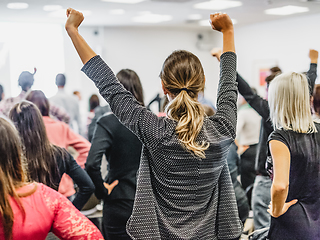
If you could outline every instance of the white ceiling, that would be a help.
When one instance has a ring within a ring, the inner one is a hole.
[[[198,27],[198,21],[192,20],[188,20],[188,16],[192,14],[200,14],[202,19],[208,19],[210,13],[215,12],[214,10],[204,10],[194,9],[192,5],[209,0],[148,0],[135,4],[125,4],[105,2],[98,0],[5,0],[1,0],[0,5],[0,22],[30,22],[53,23],[65,23],[64,10],[54,12],[47,12],[43,10],[44,5],[61,5],[63,9],[70,7],[84,11],[90,11],[92,14],[85,14],[85,20],[84,25],[105,26],[151,26]],[[306,15],[316,14],[320,14],[320,0],[241,0],[243,6],[227,9],[222,11],[228,13],[231,17],[237,21],[237,26],[241,26],[254,23],[274,20]],[[264,10],[271,8],[281,7],[287,5],[291,5],[307,7],[311,10],[308,12],[285,16],[264,15]],[[160,23],[152,24],[136,23],[131,20],[146,11],[156,14],[167,15],[172,16],[172,20]],[[7,4],[13,2],[25,2],[29,4],[29,8],[20,10],[7,9]],[[116,9],[122,9],[126,12],[122,15],[114,15],[109,12]]]

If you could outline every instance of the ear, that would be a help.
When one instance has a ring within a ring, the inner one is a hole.
[[[164,95],[167,95],[169,92],[165,87],[163,83],[163,81],[161,81],[162,88]]]

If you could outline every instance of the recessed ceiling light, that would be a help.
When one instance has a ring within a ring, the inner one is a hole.
[[[134,17],[133,20],[134,22],[145,23],[156,23],[168,21],[172,20],[172,16],[169,15],[165,15],[155,14],[148,12],[143,12],[140,16]]]
[[[203,3],[198,3],[192,6],[197,9],[214,10],[221,10],[236,7],[238,7],[242,5],[242,3],[241,1],[237,1],[219,0],[210,0],[212,1],[201,2]]]
[[[17,2],[15,3],[9,3],[7,4],[7,8],[12,9],[27,9],[29,5],[26,3],[21,2]]]
[[[207,20],[202,20],[198,22],[200,26],[210,26],[211,28],[211,25],[209,21],[209,19]],[[235,19],[231,19],[233,24],[235,24],[233,25],[237,24],[237,20]]]
[[[62,6],[60,5],[45,5],[43,8],[44,11],[54,11],[62,9]]]
[[[203,17],[202,16],[201,14],[192,14],[188,16],[187,19],[190,20],[199,20]]]
[[[146,0],[103,0],[101,1],[107,2],[122,3],[130,4],[134,4],[139,3],[144,1]]]
[[[306,7],[302,7],[289,5],[287,6],[276,8],[268,9],[264,11],[266,13],[264,14],[273,15],[289,15],[299,13],[308,12],[309,10],[310,9]]]
[[[109,13],[113,15],[122,15],[126,12],[122,9],[112,9],[114,10],[110,10]]]

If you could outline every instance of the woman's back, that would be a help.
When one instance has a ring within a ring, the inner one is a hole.
[[[45,239],[48,233],[52,231],[59,237],[62,239],[103,239],[98,229],[74,207],[70,201],[57,192],[42,184],[38,183],[34,183],[25,186],[16,191],[22,196],[24,192],[35,191],[34,193],[25,197],[20,197],[20,201],[21,201],[25,211],[25,218],[24,220],[20,209],[14,201],[10,197],[10,204],[12,208],[14,216],[14,222],[12,231],[14,240],[24,240]],[[1,219],[0,220],[0,238],[4,240],[4,236]]]
[[[220,237],[235,238],[241,235],[241,225],[238,215],[236,202],[226,160],[227,151],[235,136],[236,114],[236,95],[235,74],[236,56],[232,53],[224,53],[221,58],[221,74],[220,91],[217,102],[218,110],[215,116],[209,118],[205,118],[203,126],[198,137],[199,141],[204,140],[209,143],[209,147],[205,152],[207,158],[203,159],[186,150],[183,144],[179,141],[175,129],[178,122],[167,118],[159,118],[137,103],[127,91],[121,88],[103,61],[98,57],[94,57],[84,66],[83,71],[96,81],[97,87],[103,86],[106,80],[110,85],[110,90],[106,91],[101,90],[102,95],[106,98],[118,118],[129,128],[133,131],[144,144],[139,172],[136,197],[133,212],[126,228],[132,237],[139,239],[149,238],[156,239],[195,239],[199,238],[208,239],[215,239]],[[97,74],[93,72],[97,65],[104,69]]]

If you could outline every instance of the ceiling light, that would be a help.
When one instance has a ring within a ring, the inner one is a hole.
[[[45,5],[43,8],[44,11],[54,11],[62,9],[62,6],[60,5]]]
[[[200,26],[210,26],[211,28],[211,25],[209,21],[209,19],[207,20],[202,20],[198,22]],[[235,19],[231,19],[231,20],[234,25],[237,24],[237,20]]]
[[[7,4],[7,8],[12,9],[27,9],[29,5],[27,3],[17,2],[15,3],[9,3]]]
[[[122,3],[130,4],[134,4],[139,3],[144,1],[146,0],[103,0],[101,1],[107,2]]]
[[[202,16],[201,14],[192,14],[188,16],[187,19],[190,20],[199,20],[203,17]]]
[[[113,15],[122,15],[126,12],[122,9],[112,9],[114,10],[110,10],[109,13]]]
[[[152,14],[154,13],[147,12],[143,12],[140,16],[134,17],[133,20],[134,22],[145,23],[157,23],[161,22],[168,21],[172,20],[172,16],[168,15]]]
[[[213,0],[209,1],[196,4],[193,7],[197,9],[214,10],[221,10],[236,7],[238,7],[242,5],[242,3],[241,1],[237,1],[219,0]]]
[[[299,13],[308,12],[309,10],[310,9],[306,7],[302,7],[289,5],[284,7],[268,9],[264,11],[266,13],[264,14],[273,15],[289,15]]]

